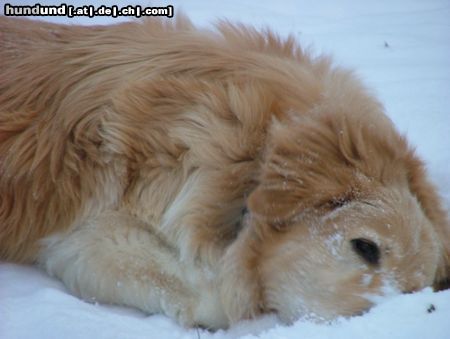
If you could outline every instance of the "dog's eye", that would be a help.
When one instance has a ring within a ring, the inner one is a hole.
[[[327,207],[334,210],[343,206],[350,202],[350,197],[349,197],[343,196],[345,197],[336,197],[332,199],[329,200],[326,205],[327,205]]]
[[[380,255],[380,251],[377,245],[373,241],[363,238],[357,238],[350,241],[353,249],[356,253],[368,263],[372,265],[376,265],[379,263]]]

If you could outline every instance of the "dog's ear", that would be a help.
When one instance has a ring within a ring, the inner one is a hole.
[[[252,192],[247,201],[248,207],[251,211],[253,216],[272,226],[278,230],[284,229],[292,218],[294,216],[303,208],[301,196],[296,195],[295,190],[287,190],[272,188],[258,187]]]
[[[250,195],[247,203],[252,215],[273,226],[277,229],[284,229],[288,225],[292,224],[293,219],[306,210],[324,211],[347,202],[353,196],[358,187],[359,178],[355,174],[355,166],[345,158],[350,156],[342,152],[339,146],[339,127],[326,117],[312,118],[306,117],[301,119],[293,118],[282,122],[274,121],[269,131],[269,142],[264,157],[258,186]]]
[[[445,210],[442,206],[440,198],[435,187],[428,181],[424,164],[411,152],[407,160],[408,176],[408,180],[411,192],[416,196],[425,214],[431,221],[438,236],[440,250],[440,259],[434,282],[434,290],[441,290],[450,288],[450,224]]]

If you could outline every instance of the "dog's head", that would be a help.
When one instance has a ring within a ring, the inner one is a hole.
[[[358,314],[368,309],[379,297],[394,293],[413,292],[432,285],[440,287],[448,274],[449,230],[445,213],[440,206],[438,197],[426,178],[422,164],[382,112],[382,108],[361,88],[336,87],[308,112],[296,115],[295,111],[282,122],[274,122],[269,132],[270,144],[264,158],[258,187],[249,196],[248,205],[246,247],[241,244],[236,245],[246,258],[241,264],[254,273],[239,272],[261,293],[248,296],[241,292],[251,305],[252,300],[259,301],[249,313],[274,311],[287,323],[302,316],[313,315],[321,319]]]

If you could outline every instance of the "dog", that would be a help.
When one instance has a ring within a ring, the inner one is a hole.
[[[438,195],[427,177],[424,165],[385,114],[382,106],[351,71],[335,66],[328,57],[314,56],[303,50],[293,37],[281,38],[273,32],[222,21],[212,30],[197,29],[185,16],[169,21],[150,19],[107,26],[70,26],[0,17],[0,258],[5,261],[36,264],[63,281],[70,291],[84,299],[134,307],[150,314],[163,313],[184,325],[216,329],[272,312],[287,324],[303,317],[325,320],[364,313],[381,297],[397,293],[410,293],[431,285],[437,290],[449,287],[450,226]]]

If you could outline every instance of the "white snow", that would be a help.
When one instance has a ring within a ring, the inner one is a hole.
[[[348,0],[298,1],[294,0],[276,1],[260,0],[220,1],[120,1],[41,1],[42,5],[66,3],[71,4],[112,4],[173,5],[176,12],[182,9],[199,25],[207,26],[217,18],[227,18],[261,26],[267,25],[284,35],[293,32],[304,45],[313,45],[314,51],[332,54],[337,64],[353,68],[376,93],[385,105],[388,114],[402,132],[406,134],[422,158],[427,162],[431,177],[438,187],[448,209],[450,202],[450,0],[388,0],[368,1]],[[36,268],[0,263],[0,339],[33,338],[162,338],[331,338],[450,338],[450,290],[433,294],[430,288],[417,293],[387,298],[365,315],[336,321],[330,324],[319,324],[306,320],[299,320],[292,326],[283,326],[270,316],[253,321],[241,323],[228,330],[211,333],[205,330],[183,329],[163,315],[147,316],[138,311],[120,307],[86,303],[69,294],[61,284]],[[73,19],[52,17],[45,20],[88,24],[112,22],[110,18],[79,18]],[[1,0],[1,12],[6,1],[14,5],[36,3],[32,1]]]

